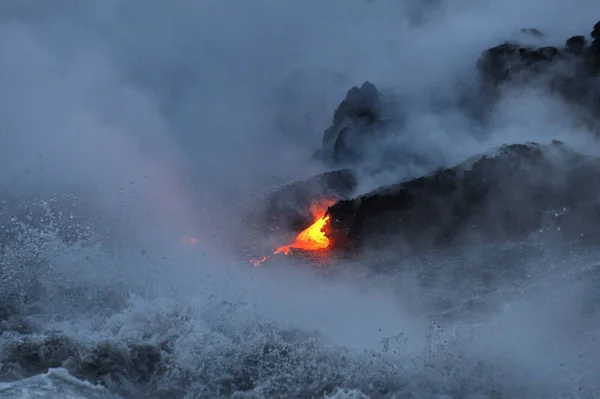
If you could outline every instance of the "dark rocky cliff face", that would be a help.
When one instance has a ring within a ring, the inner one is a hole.
[[[600,197],[600,187],[594,183],[600,178],[600,158],[584,156],[556,141],[549,145],[531,143],[524,145],[506,145],[487,155],[483,155],[451,168],[440,170],[430,175],[381,189],[351,200],[342,200],[329,208],[328,214],[332,217],[326,232],[337,248],[354,248],[364,245],[376,246],[393,244],[397,247],[423,248],[453,244],[480,243],[496,240],[519,239],[548,227],[548,215],[563,214],[558,222],[562,233],[575,237],[595,234],[600,218],[600,204],[594,204]]]
[[[361,87],[354,87],[348,91],[346,97],[337,108],[334,114],[332,125],[324,131],[322,147],[316,155],[327,165],[355,164],[363,160],[365,148],[368,144],[367,140],[376,138],[385,125],[382,118],[383,95],[371,82],[364,82]]]
[[[464,112],[470,116],[486,120],[485,109],[489,109],[505,89],[531,84],[537,84],[562,97],[585,112],[588,124],[596,125],[600,114],[600,21],[594,27],[589,37],[582,35],[570,37],[562,46],[532,47],[513,42],[507,42],[483,51],[476,64],[480,77],[480,86],[477,92],[466,92],[460,105]],[[374,142],[380,141],[393,131],[404,131],[401,107],[396,106],[391,114],[385,112],[402,101],[383,92],[369,81],[350,89],[334,113],[331,124],[324,132],[322,145],[315,155],[328,166],[343,167],[355,167],[363,162]],[[397,162],[412,162],[427,164],[427,159],[395,147]],[[523,29],[527,33],[538,36],[543,34],[535,29]]]
[[[594,204],[600,196],[596,183],[600,177],[600,159],[582,155],[560,142],[549,144],[507,144],[488,154],[478,156],[454,167],[442,168],[431,174],[379,189],[351,200],[358,183],[354,172],[364,162],[371,145],[402,125],[402,112],[387,116],[385,111],[397,101],[368,81],[359,86],[351,88],[334,113],[331,125],[325,130],[321,147],[315,155],[329,168],[347,168],[288,185],[270,196],[267,215],[271,228],[275,225],[294,230],[301,230],[311,221],[307,211],[311,202],[326,195],[341,200],[329,209],[331,220],[326,233],[338,248],[354,248],[358,246],[391,244],[402,247],[418,248],[464,242],[485,242],[501,239],[516,239],[541,230],[552,220],[563,234],[574,236],[593,234],[599,221],[597,208]],[[474,104],[483,99],[493,104],[505,89],[535,84],[561,96],[581,111],[581,120],[600,129],[600,22],[594,26],[590,36],[572,36],[562,46],[537,48],[507,42],[484,51],[476,64],[481,83],[477,99],[466,102]],[[428,163],[414,154],[395,148],[394,162]],[[540,36],[541,32],[528,28],[527,33]],[[547,218],[559,209],[558,217]]]
[[[477,67],[481,75],[484,90],[494,96],[504,88],[516,85],[526,85],[532,83],[539,83],[550,91],[583,108],[596,118],[600,115],[600,21],[594,27],[590,35],[592,40],[583,35],[572,36],[561,46],[550,46],[538,48],[509,42],[504,43],[484,51],[477,63]]]

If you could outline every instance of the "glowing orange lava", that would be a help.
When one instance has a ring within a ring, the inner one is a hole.
[[[298,235],[294,243],[289,245],[283,246],[275,250],[274,254],[280,253],[289,254],[292,248],[307,250],[313,250],[326,249],[329,245],[329,240],[322,230],[329,219],[329,216],[325,216],[320,218],[314,223]]]
[[[282,253],[288,256],[294,248],[307,251],[322,250],[329,247],[330,241],[323,231],[323,228],[329,220],[329,216],[324,216],[327,210],[336,201],[327,199],[313,203],[310,209],[311,213],[316,220],[313,224],[297,235],[294,243],[277,248],[274,252],[274,254]],[[250,261],[256,267],[267,260],[270,256],[265,256],[259,259],[254,259]]]

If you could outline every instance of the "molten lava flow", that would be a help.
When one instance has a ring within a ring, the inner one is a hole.
[[[283,252],[284,254],[288,255],[292,248],[307,250],[313,250],[326,249],[329,245],[329,240],[322,230],[329,219],[329,216],[325,216],[320,218],[310,226],[299,234],[293,244],[287,245],[279,248],[275,250],[275,254]]]
[[[322,230],[329,220],[329,216],[324,216],[328,208],[336,202],[330,199],[326,199],[313,203],[311,206],[310,211],[316,221],[310,226],[301,232],[296,238],[295,243],[281,247],[275,250],[275,254],[280,253],[289,254],[293,248],[310,251],[315,250],[320,250],[328,248],[330,243],[328,238]]]
[[[328,208],[335,203],[336,200],[326,199],[313,203],[311,206],[310,211],[315,221],[313,224],[298,234],[294,243],[278,248],[274,251],[274,254],[282,253],[289,256],[293,249],[299,249],[307,251],[321,250],[329,248],[330,241],[323,231],[323,228],[329,220],[329,216],[324,216]],[[270,256],[265,256],[259,259],[252,259],[250,262],[256,267],[267,260]]]

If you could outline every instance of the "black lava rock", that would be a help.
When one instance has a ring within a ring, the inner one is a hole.
[[[320,200],[330,200],[335,201],[350,197],[357,186],[357,180],[352,170],[344,169],[321,174],[308,179],[291,183],[282,187],[267,197],[264,217],[269,229],[281,229],[289,231],[300,231],[307,227],[315,221],[310,211],[311,205]]]
[[[600,187],[595,183],[600,177],[600,158],[584,156],[556,141],[549,145],[531,143],[524,145],[504,145],[494,154],[482,155],[454,167],[440,170],[430,175],[378,190],[354,199],[340,201],[329,208],[330,222],[324,231],[337,248],[356,248],[362,246],[392,246],[399,250],[421,249],[454,244],[478,244],[502,240],[521,239],[547,226],[548,215],[558,209],[562,215],[559,221],[562,233],[575,237],[594,233],[600,221],[600,204],[595,204],[600,196]]]
[[[316,155],[328,165],[353,165],[363,160],[365,140],[372,139],[384,125],[382,109],[384,99],[382,94],[371,82],[364,82],[361,87],[354,87],[349,90],[345,98],[337,108],[334,114],[332,124],[324,133],[322,147]]]

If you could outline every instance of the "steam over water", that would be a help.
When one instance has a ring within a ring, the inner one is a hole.
[[[360,177],[359,192],[456,163],[501,144],[558,139],[587,154],[600,155],[600,146],[592,132],[578,121],[568,104],[533,85],[504,93],[485,129],[461,102],[477,84],[475,64],[481,52],[510,38],[542,45],[562,44],[567,37],[588,33],[600,17],[600,3],[594,0],[493,0],[232,2],[220,1],[43,1],[3,0],[0,11],[0,397],[89,398],[469,398],[600,398],[600,237],[587,237],[579,243],[537,240],[431,251],[407,258],[390,249],[353,258],[331,257],[325,267],[316,267],[307,259],[280,256],[254,268],[247,260],[277,246],[246,225],[246,214],[279,185],[324,171],[324,166],[311,158],[347,89],[367,80],[401,99],[387,112],[406,121],[402,145],[431,160],[430,164],[406,164],[401,170]],[[384,143],[368,160],[377,165],[392,146]],[[542,30],[543,37],[523,35],[522,27]]]

